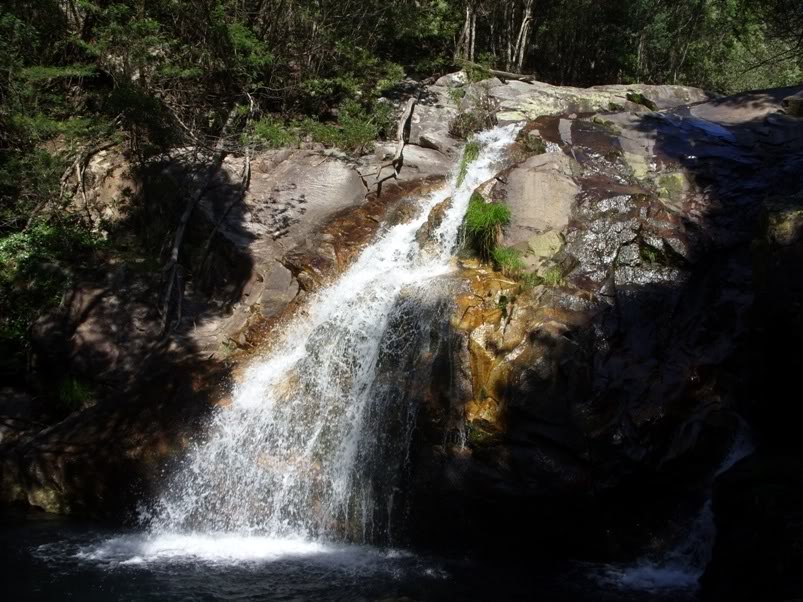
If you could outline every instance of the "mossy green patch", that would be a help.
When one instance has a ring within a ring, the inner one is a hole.
[[[520,141],[524,150],[528,153],[538,155],[546,153],[546,145],[542,137],[533,131],[527,133],[520,136]]]
[[[552,266],[546,271],[542,277],[543,285],[554,287],[560,286],[564,283],[562,269],[558,266]]]
[[[627,100],[636,104],[642,105],[652,111],[657,111],[657,105],[641,93],[633,91],[629,91],[626,95]]]

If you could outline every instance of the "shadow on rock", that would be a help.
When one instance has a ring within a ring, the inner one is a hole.
[[[114,188],[120,196],[114,199],[115,219],[107,221],[109,242],[98,254],[97,263],[74,274],[75,284],[67,293],[58,309],[40,318],[32,330],[33,353],[29,378],[39,407],[36,418],[47,423],[4,433],[1,450],[3,502],[20,503],[60,513],[130,517],[137,499],[147,495],[165,460],[187,445],[227,383],[231,368],[222,356],[209,353],[192,331],[207,324],[220,324],[232,312],[255,268],[251,255],[240,248],[235,254],[210,219],[194,219],[182,249],[180,288],[167,318],[159,313],[164,280],[159,261],[202,169],[189,160],[175,159],[140,170],[129,165],[124,176],[119,155],[107,155],[107,164],[96,165],[99,182],[90,182],[92,207],[108,219],[112,199],[103,198],[106,188]],[[223,206],[240,194],[240,184],[222,170],[208,186],[206,202]],[[227,266],[225,284],[215,272]],[[239,213],[228,212],[229,228]],[[172,332],[164,332],[164,322],[173,322]],[[227,343],[228,332],[219,337],[218,343]]]
[[[553,151],[571,157],[565,168],[580,190],[572,197],[568,224],[544,224],[544,215],[564,215],[557,207],[538,213],[539,223],[516,222],[511,241],[539,271],[541,284],[531,287],[465,260],[467,291],[458,301],[452,323],[450,360],[420,418],[414,510],[418,541],[437,546],[442,540],[496,558],[517,555],[520,541],[533,542],[533,555],[612,560],[662,553],[682,538],[701,506],[744,416],[755,430],[758,457],[801,457],[794,433],[802,412],[787,392],[800,368],[800,355],[787,352],[800,338],[800,191],[803,187],[803,122],[780,111],[781,102],[794,88],[747,94],[657,113],[614,113],[574,118],[539,118],[529,128]],[[714,599],[762,597],[748,583],[777,582],[779,595],[799,595],[792,585],[800,548],[799,515],[790,510],[771,520],[770,495],[742,504],[755,481],[776,484],[789,495],[800,496],[799,461],[780,462],[776,470],[763,472],[759,461],[747,459],[717,481],[714,505],[720,533],[704,588]],[[565,169],[540,160],[529,167],[535,175],[509,172],[491,195],[505,202],[506,183],[533,176],[532,201],[548,205],[566,197],[542,189],[544,169]],[[745,569],[728,581],[724,577],[738,554],[752,559],[767,572],[759,579]],[[551,227],[560,234],[561,245],[543,257],[535,257]],[[754,536],[728,536],[740,521]],[[448,416],[466,417],[465,434]],[[773,552],[758,562],[756,556],[774,542]]]

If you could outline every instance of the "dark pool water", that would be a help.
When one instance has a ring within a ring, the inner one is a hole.
[[[0,520],[0,565],[3,571],[3,600],[151,601],[156,600],[186,601],[217,600],[243,601],[379,601],[388,602],[533,600],[543,602],[621,602],[644,600],[688,602],[695,599],[692,592],[682,589],[651,591],[622,586],[609,568],[580,565],[543,566],[527,560],[527,545],[523,545],[518,566],[478,564],[461,558],[436,558],[398,550],[384,550],[365,546],[323,545],[300,541],[218,536],[148,536],[135,531],[125,532],[55,519],[11,519]]]

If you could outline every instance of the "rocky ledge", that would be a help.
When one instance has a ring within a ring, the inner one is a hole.
[[[800,566],[800,515],[794,503],[771,502],[773,493],[799,499],[800,452],[794,430],[801,412],[788,395],[800,366],[799,354],[783,352],[785,339],[801,337],[801,190],[803,186],[803,121],[783,110],[783,100],[797,89],[751,93],[658,111],[616,111],[536,117],[522,132],[512,167],[480,190],[485,198],[509,206],[512,217],[501,244],[519,251],[525,274],[503,274],[473,259],[460,260],[463,286],[437,356],[441,369],[421,396],[422,410],[417,449],[414,511],[423,541],[453,541],[499,559],[514,538],[541,542],[534,553],[626,559],[669,551],[686,533],[737,433],[748,429],[759,451],[716,480],[714,503],[719,535],[705,586],[714,599],[758,599],[767,592],[749,584],[773,582],[784,595],[800,594],[793,567]]]
[[[639,86],[578,89],[496,79],[470,84],[454,73],[429,86],[411,86],[419,101],[412,118],[403,166],[395,178],[383,181],[376,175],[395,152],[391,144],[378,143],[374,153],[356,159],[318,148],[270,151],[250,158],[250,185],[242,187],[246,158],[231,155],[211,177],[191,221],[182,260],[182,301],[167,327],[159,312],[162,272],[119,254],[81,274],[58,310],[35,324],[33,362],[42,380],[78,377],[91,382],[95,393],[90,402],[41,423],[31,418],[37,400],[19,391],[4,390],[0,452],[0,499],[64,513],[116,514],[131,510],[193,437],[210,409],[226,401],[228,382],[313,289],[340,273],[379,228],[409,218],[412,197],[442,179],[453,168],[462,142],[451,135],[449,123],[481,101],[497,122],[526,121],[507,170],[480,190],[487,199],[508,205],[512,218],[501,243],[519,252],[529,277],[500,273],[475,258],[460,256],[449,315],[439,321],[427,361],[431,379],[413,387],[421,405],[412,457],[412,543],[435,546],[446,540],[503,558],[519,538],[540,543],[535,552],[610,559],[668,548],[697,509],[744,416],[751,424],[758,451],[715,483],[715,509],[720,533],[704,586],[712,595],[751,600],[751,583],[774,581],[785,595],[796,594],[793,578],[800,559],[799,504],[775,504],[775,492],[799,497],[799,447],[794,442],[801,412],[788,392],[801,368],[800,354],[786,353],[784,342],[801,336],[800,213],[803,178],[803,123],[788,107],[801,90],[772,90],[716,100],[693,88]],[[147,173],[138,173],[113,149],[98,153],[86,171],[86,211],[104,224],[175,223],[184,199],[198,189],[208,165],[196,152],[178,152]],[[732,572],[761,547],[773,549],[755,571]],[[145,198],[145,213],[132,215],[126,198]]]

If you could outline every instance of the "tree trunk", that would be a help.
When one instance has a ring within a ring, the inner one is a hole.
[[[215,148],[214,154],[197,191],[189,198],[177,227],[169,258],[163,269],[167,274],[165,289],[162,305],[162,311],[163,329],[166,334],[169,330],[170,307],[174,289],[177,283],[179,254],[188,222],[196,206],[206,193],[214,175],[221,167],[227,153],[224,148],[226,136],[233,125],[237,114],[237,106],[231,109]]]
[[[518,35],[515,43],[512,61],[512,68],[518,72],[522,71],[524,62],[526,55],[526,50],[529,43],[533,18],[533,8],[534,0],[526,0]]]
[[[471,17],[470,52],[468,60],[473,62],[475,59],[475,53],[476,31],[476,10],[472,9]]]
[[[381,166],[376,175],[376,181],[379,181],[381,173],[385,167],[392,166],[394,169],[394,176],[398,176],[400,171],[403,166],[403,151],[409,137],[409,130],[408,125],[412,116],[413,110],[418,99],[414,97],[409,99],[399,120],[397,126],[397,148],[393,158],[389,163]]]

